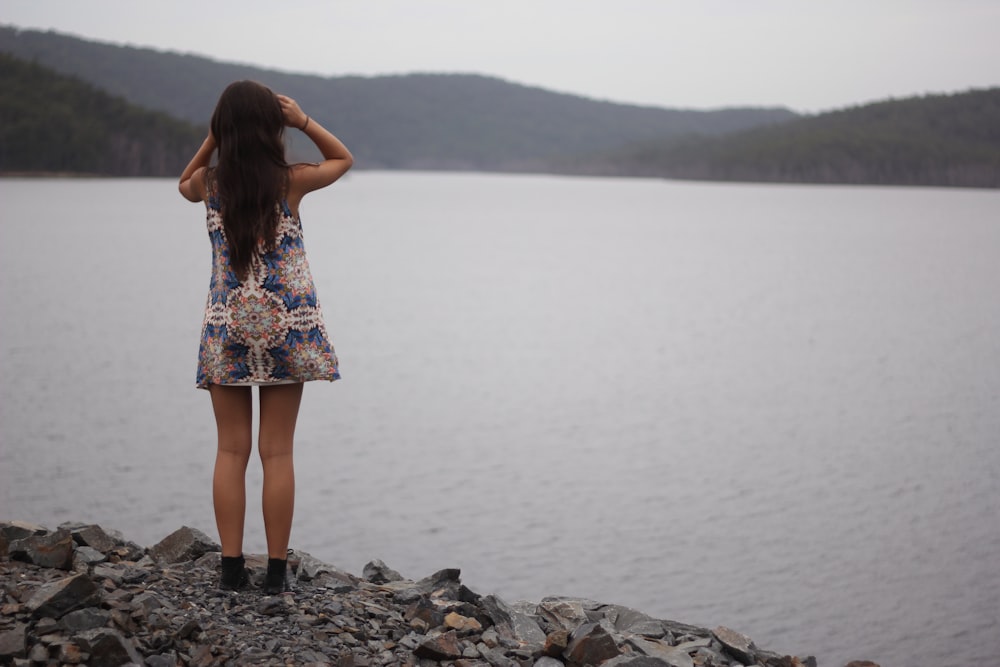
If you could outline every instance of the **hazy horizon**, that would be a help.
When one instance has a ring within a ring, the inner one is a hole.
[[[92,41],[181,53],[272,70],[327,77],[465,73],[499,78],[509,82],[608,102],[665,108],[786,107],[803,113],[816,113],[893,98],[952,93],[1000,85],[1000,75],[992,65],[1000,58],[1000,46],[992,27],[1000,23],[1000,3],[966,0],[945,4],[924,0],[887,0],[876,5],[850,0],[831,6],[802,6],[787,0],[769,0],[749,6],[716,0],[695,5],[677,2],[651,3],[627,0],[610,7],[595,0],[550,0],[545,3],[439,0],[361,3],[294,0],[279,7],[257,0],[244,2],[239,12],[188,0],[139,6],[119,0],[100,0],[82,5],[64,0],[39,3],[28,0],[7,0],[0,22],[22,30],[49,30]],[[288,33],[273,36],[276,24]]]

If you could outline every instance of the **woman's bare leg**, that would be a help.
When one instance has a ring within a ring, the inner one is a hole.
[[[258,446],[263,468],[263,485],[262,500],[264,522],[269,558],[286,559],[294,507],[293,439],[303,387],[302,383],[260,386],[260,424]]]
[[[246,500],[245,475],[252,447],[252,395],[249,387],[233,387],[210,385],[209,390],[211,395],[218,431],[218,447],[213,480],[213,498],[217,525],[223,556],[234,557],[242,555]]]

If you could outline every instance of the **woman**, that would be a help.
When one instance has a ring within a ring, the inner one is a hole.
[[[252,81],[239,81],[224,89],[212,117],[208,137],[180,176],[179,191],[190,202],[206,202],[208,231],[213,250],[213,269],[199,352],[197,386],[210,391],[218,432],[218,448],[213,480],[213,500],[222,550],[222,589],[237,590],[248,584],[242,548],[246,498],[245,475],[252,448],[252,386],[258,386],[260,418],[258,448],[263,468],[263,514],[269,559],[264,589],[271,595],[285,590],[287,556],[294,502],[293,437],[304,381],[338,379],[337,359],[328,338],[303,246],[298,208],[305,194],[332,184],[353,165],[352,153],[331,133],[303,112],[295,101]],[[321,163],[288,165],[284,153],[284,126],[300,129],[312,140],[325,158]],[[212,154],[218,149],[217,167],[209,167]]]

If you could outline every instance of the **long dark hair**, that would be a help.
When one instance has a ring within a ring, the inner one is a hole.
[[[285,197],[289,166],[285,159],[283,114],[278,99],[270,89],[254,81],[239,81],[231,84],[223,91],[211,119],[211,130],[218,147],[218,164],[214,171],[222,214],[223,226],[228,241],[231,266],[239,279],[243,280],[249,271],[253,254],[259,244],[263,243],[265,251],[274,249],[279,219],[278,204]]]

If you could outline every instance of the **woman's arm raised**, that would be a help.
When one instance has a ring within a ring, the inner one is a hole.
[[[324,157],[324,161],[318,164],[300,165],[292,170],[289,188],[289,200],[298,200],[307,193],[331,185],[353,166],[353,156],[344,144],[335,136],[318,122],[305,114],[294,100],[284,95],[277,95],[283,111],[286,125],[301,130],[311,139]]]
[[[217,146],[214,138],[210,132],[200,148],[181,174],[178,188],[181,194],[190,201],[195,202],[203,201],[206,197],[204,171],[210,163],[211,155]]]

